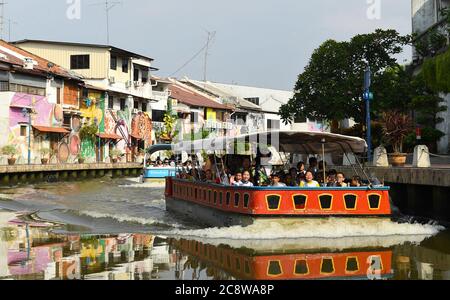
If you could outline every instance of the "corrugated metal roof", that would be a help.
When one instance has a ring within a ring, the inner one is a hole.
[[[232,110],[232,108],[222,104],[214,101],[204,96],[189,89],[183,87],[175,83],[173,83],[169,88],[171,92],[171,97],[178,100],[180,102],[190,106],[204,107],[211,108],[226,110]]]

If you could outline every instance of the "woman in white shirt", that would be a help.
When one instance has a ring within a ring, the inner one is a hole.
[[[240,186],[249,187],[250,187],[254,186],[252,182],[250,180],[250,172],[248,171],[244,171],[242,175],[242,181]]]

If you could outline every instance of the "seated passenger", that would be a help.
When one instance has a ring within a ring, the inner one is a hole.
[[[291,187],[298,186],[300,182],[298,179],[297,173],[297,169],[295,168],[291,168],[289,171],[289,173],[286,179],[286,185]]]
[[[358,176],[353,176],[350,184],[351,187],[360,187],[361,185],[361,178]]]
[[[239,170],[235,175],[234,177],[234,181],[233,181],[232,185],[237,186],[241,186],[242,184],[242,174]]]
[[[301,161],[297,165],[297,171],[299,176],[304,177],[304,176],[306,172],[305,167],[305,163]]]
[[[305,175],[305,181],[303,181],[300,183],[300,187],[320,187],[319,183],[318,182],[314,180],[314,176],[312,171],[310,170],[308,170]]]
[[[205,181],[210,182],[214,182],[214,177],[212,171],[209,169],[208,168],[205,172]]]
[[[242,174],[242,182],[240,186],[250,187],[254,186],[252,182],[250,180],[250,172],[248,171],[244,171]]]
[[[337,182],[336,178],[337,172],[335,169],[331,169],[328,173],[327,180],[327,187],[335,187],[337,186]]]
[[[271,175],[272,182],[270,186],[275,187],[286,187],[286,184],[281,182],[280,174],[276,173]]]
[[[340,172],[338,172],[336,176],[336,186],[341,187],[347,187],[347,184],[345,182],[345,177],[344,173]]]

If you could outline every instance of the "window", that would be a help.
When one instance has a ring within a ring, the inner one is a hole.
[[[357,195],[355,194],[347,194],[345,195],[344,196],[345,208],[348,210],[355,210],[356,208],[357,199]]]
[[[244,194],[244,208],[248,208],[250,199],[250,195],[248,194]]]
[[[359,267],[358,258],[356,257],[347,257],[346,262],[346,272],[351,273],[353,273],[359,271]]]
[[[234,205],[235,207],[239,207],[240,198],[240,194],[239,193],[235,193],[234,198]]]
[[[141,77],[142,75],[142,81],[143,83],[147,83],[148,81],[148,76],[149,78],[148,73],[148,71],[142,71],[141,74],[142,72]]]
[[[9,91],[14,92],[22,93],[27,94],[37,95],[41,96],[45,96],[46,94],[46,89],[44,88],[40,88],[28,86],[17,84],[10,84],[9,87]]]
[[[214,202],[213,200],[214,204],[217,204],[217,191],[214,191]]]
[[[126,107],[126,100],[124,99],[120,99],[120,110],[124,111]]]
[[[268,130],[273,129],[280,129],[280,121],[278,120],[274,120],[268,119],[267,122],[267,128]]]
[[[27,127],[29,126],[25,125],[21,125],[20,128],[20,136],[27,136]]]
[[[64,114],[63,125],[67,127],[71,127],[71,122],[72,116],[68,114]]]
[[[191,112],[190,116],[191,118],[191,123],[195,123],[194,124],[198,122],[198,114],[200,113],[196,112]]]
[[[133,108],[135,109],[139,109],[139,102],[138,101],[134,101],[134,105]]]
[[[254,104],[259,105],[260,105],[260,98],[258,97],[253,97],[249,98],[243,98],[246,100]]]
[[[164,121],[164,117],[165,111],[161,110],[152,110],[152,121],[155,122],[162,122]]]
[[[117,70],[117,56],[111,56],[111,60],[110,67],[112,70]]]
[[[277,276],[282,274],[282,268],[280,262],[281,261],[269,261],[268,271],[268,275],[273,276]]]
[[[324,195],[320,195],[319,198],[320,206],[322,210],[331,210],[332,208],[332,204],[333,196],[328,194],[322,194]]]
[[[134,74],[133,78],[135,78],[132,80],[136,81],[139,81],[139,69],[134,69]]]
[[[369,204],[369,208],[372,210],[376,210],[380,208],[380,200],[381,196],[377,194],[372,194],[368,196]]]
[[[329,274],[334,273],[334,263],[332,258],[323,258],[321,264],[321,273],[324,274]]]
[[[142,104],[142,110],[143,112],[147,112],[147,104],[148,103],[144,102]]]
[[[109,96],[108,99],[108,109],[113,109],[114,107],[114,98],[113,96]]]
[[[223,194],[224,193],[220,192],[219,197],[219,205],[222,205],[223,203]]]
[[[71,67],[69,68],[74,69],[89,69],[90,67],[90,55],[71,55],[70,59],[71,59],[70,63]]]
[[[230,192],[227,192],[226,197],[226,205],[229,206],[230,204],[230,200],[231,196]]]
[[[308,265],[306,260],[302,259],[303,260],[297,260],[295,263],[295,275],[305,275],[309,274],[309,270]]]
[[[57,88],[56,95],[56,102],[57,104],[61,104],[61,88]]]
[[[268,210],[278,210],[280,205],[281,196],[277,195],[267,195],[266,198]]]
[[[127,73],[128,73],[128,61],[127,59],[123,59],[122,62],[122,72]]]
[[[306,207],[307,197],[306,195],[294,195],[293,198],[294,202],[294,206],[295,210],[305,210]]]

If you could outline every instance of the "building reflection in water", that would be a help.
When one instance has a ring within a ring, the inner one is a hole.
[[[116,280],[140,280],[163,279],[192,280],[214,279],[218,280],[233,279],[254,279],[259,280],[276,279],[449,279],[450,255],[439,253],[429,253],[430,249],[415,245],[406,245],[373,249],[365,247],[361,250],[346,249],[340,251],[289,249],[274,250],[235,248],[225,245],[212,245],[193,240],[181,239],[165,239],[146,234],[92,235],[61,235],[51,233],[43,228],[15,224],[0,230],[0,279],[86,280],[93,279]],[[430,261],[429,257],[435,257],[435,261]]]

